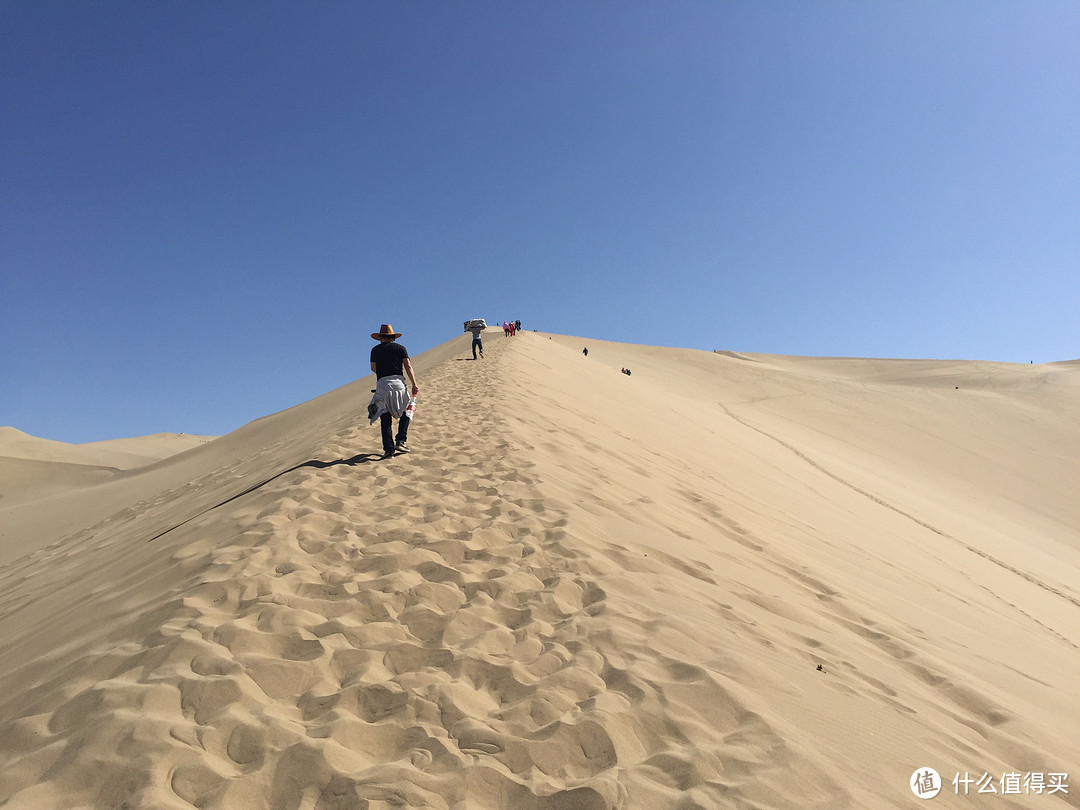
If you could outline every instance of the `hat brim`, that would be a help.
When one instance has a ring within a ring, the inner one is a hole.
[[[402,336],[402,333],[371,333],[371,338],[378,340],[383,337],[387,337],[398,338]]]

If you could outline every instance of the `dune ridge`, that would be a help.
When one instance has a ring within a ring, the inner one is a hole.
[[[210,441],[215,437],[168,433],[125,439],[116,439],[80,444],[72,444],[35,437],[11,427],[0,427],[0,457],[45,462],[129,469],[164,459]]]
[[[1078,590],[1076,368],[1025,369],[991,364],[822,360],[692,352],[589,341],[527,332],[510,339],[492,335],[484,362],[465,361],[468,340],[451,341],[418,362],[423,390],[409,456],[376,461],[377,433],[365,423],[366,379],[249,428],[145,478],[172,485],[4,566],[0,579],[0,741],[0,805],[15,808],[542,808],[909,807],[911,771],[929,764],[943,772],[1069,771],[1080,748],[1080,594]],[[1078,787],[1067,794],[994,797],[1001,807],[1077,806]],[[938,806],[977,806],[948,787]]]

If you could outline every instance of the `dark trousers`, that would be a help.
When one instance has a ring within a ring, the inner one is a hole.
[[[380,424],[384,451],[389,452],[395,450],[395,442],[401,442],[406,441],[408,428],[410,423],[410,418],[407,416],[403,416],[399,419],[396,439],[393,434],[392,427],[393,416],[389,413],[385,411],[380,417]]]
[[[480,353],[483,354],[483,349],[482,340],[478,338],[474,338],[472,342],[472,355],[474,360],[477,359],[477,349],[479,349]]]

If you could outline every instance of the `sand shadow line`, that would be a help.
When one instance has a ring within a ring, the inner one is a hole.
[[[340,459],[329,461],[310,460],[294,466],[278,473],[213,506],[206,509],[150,538],[146,542],[151,543],[172,531],[201,516],[255,491],[282,476],[305,467],[321,469],[342,465],[354,466],[385,458],[380,454],[362,453],[347,459]]]

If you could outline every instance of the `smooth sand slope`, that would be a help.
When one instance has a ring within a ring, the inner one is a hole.
[[[184,434],[163,434],[127,439],[119,439],[76,445],[33,437],[11,427],[0,427],[0,563],[8,561],[64,535],[80,529],[140,499],[132,482],[134,478],[153,481],[136,474],[157,463],[208,443],[213,437]]]
[[[876,808],[921,806],[907,785],[915,768],[934,767],[947,779],[935,807],[1080,807],[1080,364],[1021,366],[965,362],[808,359],[708,353],[491,331],[484,361],[469,361],[467,335],[416,358],[423,389],[409,455],[380,461],[377,429],[365,423],[370,377],[189,451],[98,483],[98,507],[72,513],[82,526],[61,538],[45,515],[4,536],[9,561],[0,572],[0,804],[6,808],[184,808],[333,810],[398,808]],[[1000,780],[1010,773],[1069,773],[1069,792],[1004,794]],[[955,773],[994,776],[997,795],[953,795]]]

